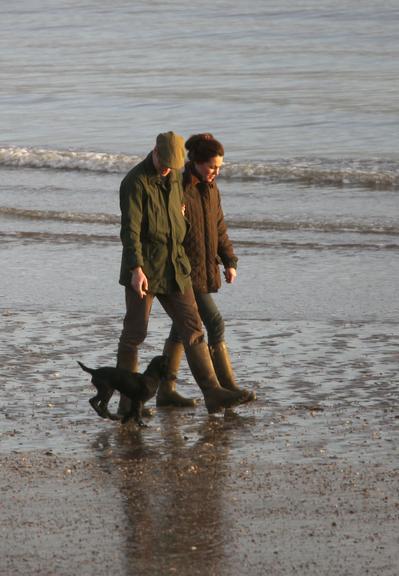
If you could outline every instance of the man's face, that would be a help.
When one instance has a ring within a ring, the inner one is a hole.
[[[159,159],[158,153],[156,147],[153,152],[153,161],[156,171],[163,177],[167,176],[171,171],[171,169],[166,167],[162,165]]]

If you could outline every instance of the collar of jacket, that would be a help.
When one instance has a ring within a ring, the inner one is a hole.
[[[185,187],[190,185],[197,186],[200,191],[203,191],[213,186],[213,181],[212,183],[204,182],[200,177],[196,171],[193,162],[187,162],[184,169],[183,178],[183,186]]]

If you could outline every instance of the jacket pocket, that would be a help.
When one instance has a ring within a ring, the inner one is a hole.
[[[183,277],[187,277],[190,276],[191,272],[191,266],[188,258],[182,246],[178,246],[177,253],[176,264]]]

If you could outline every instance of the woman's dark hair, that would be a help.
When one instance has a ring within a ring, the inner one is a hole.
[[[207,162],[212,158],[216,156],[224,156],[224,149],[222,144],[214,138],[212,134],[208,133],[194,134],[186,141],[185,146],[188,152],[188,156],[189,160],[199,163]]]

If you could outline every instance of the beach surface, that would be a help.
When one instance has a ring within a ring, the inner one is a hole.
[[[109,314],[3,309],[2,318],[6,336],[1,345],[2,373],[7,374],[0,424],[0,481],[1,503],[0,575],[145,575],[190,574],[224,576],[247,575],[396,575],[399,562],[399,473],[398,460],[399,416],[395,385],[399,333],[397,323],[253,320],[229,323],[230,346],[239,379],[256,390],[258,401],[225,414],[209,417],[202,402],[194,409],[156,409],[152,400],[153,415],[144,429],[100,419],[87,403],[93,392],[88,378],[74,361],[81,358],[90,365],[113,365],[112,347],[120,329],[119,319]],[[142,348],[143,365],[160,348],[169,323],[167,318],[156,312],[152,321],[152,336]],[[200,396],[184,363],[179,387],[186,395]]]

